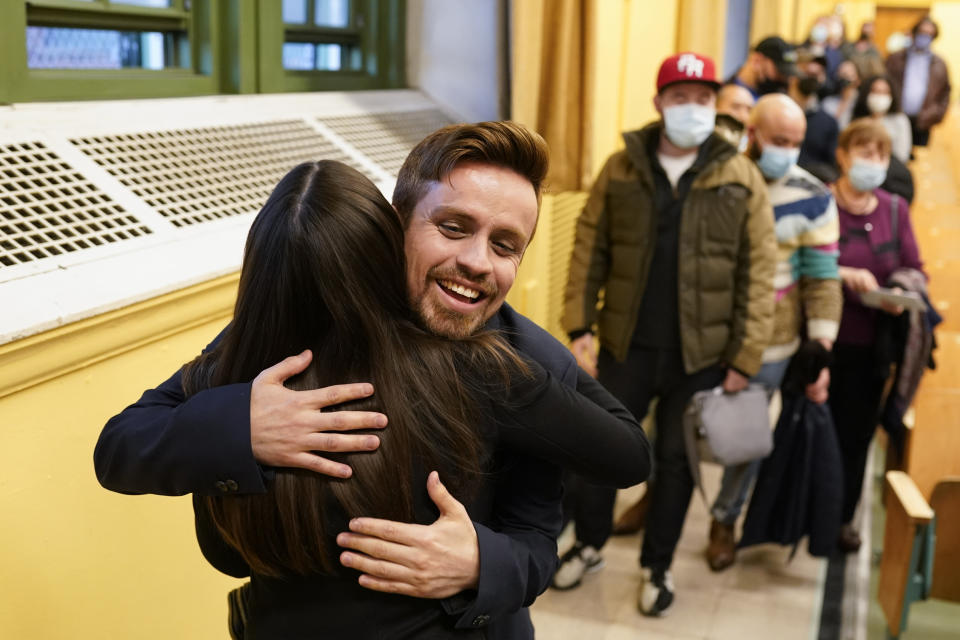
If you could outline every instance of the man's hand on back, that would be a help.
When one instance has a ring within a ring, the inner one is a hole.
[[[593,337],[593,334],[588,332],[579,337],[571,342],[570,349],[580,367],[594,378],[597,378],[597,357],[596,348]]]
[[[296,356],[292,356],[260,373],[253,381],[250,404],[251,445],[255,459],[263,465],[302,468],[333,477],[349,477],[352,472],[351,467],[324,458],[314,452],[349,452],[375,450],[379,445],[379,437],[368,434],[346,434],[337,432],[384,427],[387,423],[386,415],[374,412],[348,411],[322,412],[323,408],[370,396],[375,391],[370,383],[358,383],[332,386],[314,390],[296,391],[286,388],[283,381],[305,370],[312,358],[312,353],[308,350]]]
[[[358,584],[372,590],[423,598],[442,599],[477,586],[479,578],[479,545],[476,530],[464,506],[451,495],[439,480],[436,471],[430,473],[427,484],[428,493],[440,512],[439,518],[430,525],[411,524],[371,518],[354,518],[349,525],[351,531],[340,533],[337,538],[338,545],[348,549],[339,556],[343,565],[361,572]]]

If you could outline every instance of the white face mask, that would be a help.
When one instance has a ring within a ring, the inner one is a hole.
[[[663,117],[666,137],[675,145],[680,148],[687,149],[700,146],[709,136],[714,129],[716,118],[716,112],[713,107],[692,103],[687,103],[668,107],[663,109]]]
[[[885,181],[888,168],[888,164],[884,163],[877,163],[864,160],[856,159],[853,163],[847,174],[848,179],[854,188],[862,192],[866,192],[871,191],[881,186]]]
[[[890,109],[892,102],[892,96],[888,94],[869,93],[866,103],[868,108],[872,114],[877,115],[886,114]]]

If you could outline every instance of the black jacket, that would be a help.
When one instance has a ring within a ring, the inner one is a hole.
[[[285,579],[270,578],[253,573],[247,606],[246,639],[283,638],[287,640],[315,638],[470,638],[533,637],[517,628],[507,631],[498,619],[481,635],[478,628],[458,627],[456,618],[447,615],[440,601],[380,593],[359,587],[353,571],[344,571],[337,575],[317,575]],[[558,382],[538,365],[531,363],[534,379],[510,384],[510,391],[483,410],[481,433],[488,446],[534,456],[541,456],[578,472],[586,471],[596,478],[596,468],[606,459],[613,468],[625,468],[636,452],[626,443],[638,433],[636,421],[604,388],[583,373],[578,385],[583,395]],[[503,514],[497,505],[502,492],[522,489],[503,483],[513,470],[503,467],[503,457],[499,455],[477,494],[466,504],[471,519],[498,529]],[[218,535],[203,504],[194,501],[198,536],[204,556],[220,570],[238,577],[250,573],[241,560]],[[421,524],[429,524],[438,517],[425,489],[415,491],[415,518]],[[346,518],[336,505],[330,505],[327,515],[330,538],[328,548],[336,549],[335,534],[348,528]],[[612,478],[620,484],[631,484],[640,479],[648,465],[639,460],[641,472]],[[546,490],[541,496],[559,498],[549,475],[540,475],[539,482]],[[425,487],[428,469],[413,469],[413,487]],[[514,526],[530,514],[516,514]],[[584,443],[587,432],[592,443]]]
[[[122,493],[219,495],[224,483],[237,487],[236,494],[263,493],[271,473],[258,465],[251,452],[249,419],[250,383],[225,385],[184,398],[179,371],[157,388],[146,391],[139,400],[106,423],[93,454],[97,476],[103,487]],[[559,498],[562,474],[558,466],[518,451],[504,450],[496,454],[503,470],[494,489],[496,510],[490,520],[474,521],[480,548],[480,581],[478,590],[436,602],[457,628],[464,629],[491,624],[486,631],[489,638],[532,638],[533,632],[526,606],[547,587],[557,564],[556,538],[563,522]],[[566,386],[590,388],[597,383],[579,371],[570,352],[542,329],[504,304],[486,328],[502,332],[515,349],[535,360]],[[639,427],[629,429],[610,450],[634,452],[622,458],[603,457],[602,463],[580,469],[585,474],[605,484],[633,484],[650,472],[649,446]],[[586,423],[582,447],[600,445]],[[229,571],[215,563],[231,575],[244,575],[245,567]]]
[[[783,406],[774,436],[774,450],[762,464],[745,521],[739,546],[744,547],[771,542],[796,547],[803,536],[809,536],[808,549],[813,556],[829,556],[834,551],[841,524],[843,485],[842,460],[828,405],[811,403],[803,394],[784,391]]]

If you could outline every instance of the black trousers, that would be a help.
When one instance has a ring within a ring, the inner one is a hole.
[[[908,116],[911,126],[913,145],[926,147],[929,143],[930,131],[929,129],[919,129],[917,125],[917,121],[915,116]]]
[[[876,363],[875,351],[872,346],[864,347],[836,344],[833,350],[833,361],[829,394],[829,402],[843,461],[844,494],[842,515],[844,523],[849,523],[852,519],[861,495],[868,450],[879,420],[880,404],[889,371],[882,371]]]
[[[641,555],[641,566],[668,569],[680,536],[693,489],[683,437],[682,424],[683,413],[694,392],[721,384],[725,373],[718,365],[690,374],[685,373],[680,349],[660,349],[632,348],[624,362],[617,362],[609,352],[601,349],[598,365],[600,382],[641,421],[646,415],[650,402],[658,397],[655,419],[657,432],[654,442],[654,472],[657,479],[650,485],[651,499]],[[572,506],[568,512],[574,517],[577,541],[600,548],[610,536],[616,489],[591,484],[581,479],[571,490]]]

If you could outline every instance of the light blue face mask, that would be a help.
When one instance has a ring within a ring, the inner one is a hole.
[[[716,118],[716,110],[712,107],[691,103],[668,107],[662,110],[666,137],[677,147],[685,149],[697,147],[705,141],[714,129]]]
[[[828,36],[828,30],[826,26],[821,24],[817,24],[811,29],[810,38],[811,41],[818,44],[825,42]]]
[[[932,43],[933,38],[928,34],[921,33],[917,34],[913,41],[914,47],[918,50],[924,51],[928,49]]]
[[[886,178],[888,165],[884,164],[857,160],[853,164],[848,172],[847,176],[853,187],[859,191],[864,192],[871,191],[881,186]]]
[[[781,147],[770,145],[765,145],[762,150],[760,157],[757,161],[757,165],[765,177],[771,180],[777,180],[785,176],[792,166],[796,164],[799,158],[800,150]]]

